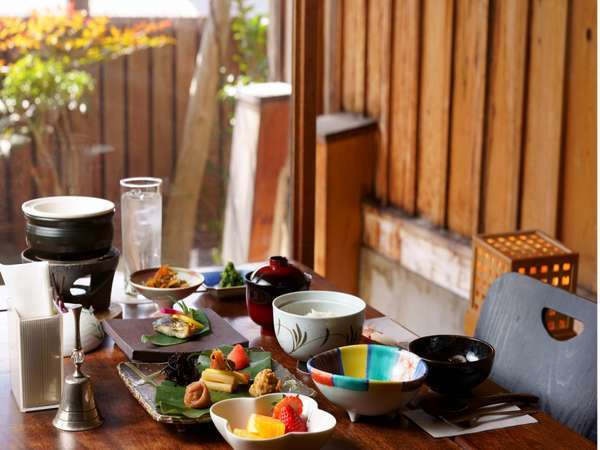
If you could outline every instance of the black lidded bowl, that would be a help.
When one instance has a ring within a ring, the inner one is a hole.
[[[468,396],[473,389],[487,379],[491,371],[495,354],[495,348],[486,342],[472,337],[456,335],[430,335],[413,340],[409,345],[409,350],[422,358],[428,366],[428,374],[425,383],[433,390],[443,395]]]
[[[113,219],[115,211],[115,207],[113,203],[107,200],[93,197],[73,196],[56,196],[34,199],[23,203],[22,208],[26,221],[25,230],[27,244],[38,257],[55,260],[79,260],[90,259],[102,256],[110,250],[114,234]]]
[[[287,258],[280,256],[271,256],[268,263],[252,272],[247,273],[245,277],[246,293],[246,303],[249,316],[256,323],[262,327],[262,332],[269,334],[274,334],[272,301],[281,295],[298,291],[308,290],[312,280],[311,276],[288,262]]]

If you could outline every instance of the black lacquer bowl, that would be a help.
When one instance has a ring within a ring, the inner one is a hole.
[[[490,344],[475,338],[457,335],[433,335],[419,338],[409,343],[409,350],[422,358],[429,368],[426,383],[431,389],[439,393],[447,395],[466,396],[470,394],[471,390],[487,379],[491,371],[495,354],[495,350]]]
[[[59,196],[34,199],[24,203],[22,208],[26,221],[25,227],[27,244],[37,256],[46,259],[71,261],[90,259],[102,256],[111,249],[114,231],[113,226],[113,218],[115,211],[114,204],[107,200],[92,197],[70,196]]]

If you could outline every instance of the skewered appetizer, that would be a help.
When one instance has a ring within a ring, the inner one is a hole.
[[[211,353],[210,360],[210,368],[204,370],[201,375],[201,379],[209,389],[229,393],[234,392],[239,385],[247,385],[249,382],[249,376],[245,373],[232,369],[236,368],[236,364],[225,357],[223,353],[220,349],[216,349]],[[245,353],[242,347],[238,344],[240,350]],[[243,369],[248,365],[244,366],[239,368]]]

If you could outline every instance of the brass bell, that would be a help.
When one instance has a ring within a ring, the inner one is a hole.
[[[102,418],[95,402],[93,390],[90,378],[81,371],[81,366],[84,360],[84,353],[81,347],[80,332],[80,323],[81,305],[77,305],[72,309],[75,320],[75,334],[76,344],[71,357],[75,367],[74,372],[66,377],[63,384],[60,407],[53,421],[54,427],[66,431],[81,431],[99,427],[103,422]]]

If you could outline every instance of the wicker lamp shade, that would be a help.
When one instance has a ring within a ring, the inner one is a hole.
[[[561,243],[540,231],[534,230],[507,233],[479,235],[473,237],[473,263],[470,306],[465,315],[465,332],[470,335],[474,333],[481,307],[490,286],[501,274],[508,272],[515,272],[532,277],[544,282],[571,292],[575,292],[577,284],[578,254],[572,251]],[[546,328],[557,338],[567,338],[573,335],[573,319],[549,309],[545,316]]]

